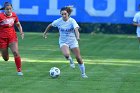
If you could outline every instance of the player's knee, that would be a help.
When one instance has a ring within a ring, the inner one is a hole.
[[[80,57],[76,57],[76,59],[78,62],[82,60],[81,59]]]
[[[9,57],[3,58],[5,60],[3,61],[8,61],[9,59]]]
[[[19,53],[15,51],[13,53],[14,57],[20,56],[19,55]]]
[[[84,63],[82,62],[82,58],[80,57],[76,57],[77,62],[80,64]]]
[[[9,55],[2,55],[2,58],[5,60],[3,61],[8,61],[9,59]]]
[[[69,55],[64,55],[67,60],[69,57]]]
[[[70,57],[66,56],[64,57],[67,59]]]

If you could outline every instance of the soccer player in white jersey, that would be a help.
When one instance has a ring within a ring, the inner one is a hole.
[[[137,31],[136,29],[137,36],[139,43],[139,49],[140,47],[140,11],[136,13],[133,19],[133,25],[136,26],[137,26]],[[139,11],[140,9],[140,3],[138,7],[139,7]]]
[[[69,59],[70,65],[71,68],[75,68],[75,65],[71,56],[70,55],[70,51],[68,50],[71,50],[73,54],[74,54],[79,65],[79,66],[81,73],[82,78],[88,78],[86,74],[85,73],[85,68],[82,58],[80,54],[80,48],[79,50],[78,40],[80,40],[80,35],[78,29],[79,29],[79,25],[77,23],[74,19],[70,17],[70,15],[72,11],[72,7],[68,6],[61,8],[60,13],[62,17],[58,18],[60,19],[55,20],[50,24],[49,24],[45,30],[44,35],[43,33],[43,37],[47,38],[47,34],[48,30],[52,27],[57,27],[59,30],[60,35],[59,40],[59,42],[60,48],[63,54],[68,61]]]

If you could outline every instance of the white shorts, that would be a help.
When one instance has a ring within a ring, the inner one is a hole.
[[[138,28],[136,32],[138,38],[139,36],[140,38],[140,30]]]
[[[78,41],[75,39],[71,39],[69,40],[59,40],[60,49],[63,45],[64,45],[68,46],[70,49],[74,48],[79,47]]]
[[[137,37],[140,37],[140,32],[138,33],[137,31]]]

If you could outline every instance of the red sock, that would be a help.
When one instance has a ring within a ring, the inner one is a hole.
[[[14,58],[15,60],[15,62],[17,69],[18,72],[21,72],[21,59],[19,56]]]

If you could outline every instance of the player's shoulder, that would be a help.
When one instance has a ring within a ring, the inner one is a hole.
[[[0,14],[1,15],[4,13],[2,12]]]
[[[0,15],[0,20],[2,20],[5,16],[4,12],[1,12]]]
[[[58,18],[57,21],[59,21],[59,22],[63,20],[62,17]]]
[[[72,20],[76,20],[74,18],[70,17],[69,20],[74,21]]]
[[[1,11],[0,16],[3,16],[4,14],[4,12],[2,12]]]
[[[70,17],[69,20],[71,22],[76,22],[76,20],[74,18]]]
[[[17,16],[15,12],[12,12],[12,16]]]
[[[53,21],[53,23],[61,23],[63,20],[61,17]]]
[[[54,21],[61,21],[63,19],[61,18],[57,18],[59,19],[55,19]]]
[[[136,16],[140,16],[140,12],[138,12],[134,15]]]

